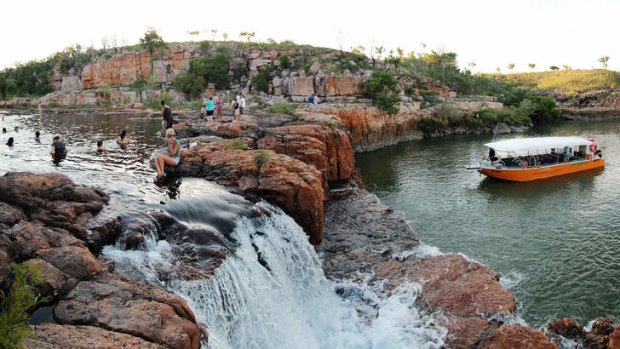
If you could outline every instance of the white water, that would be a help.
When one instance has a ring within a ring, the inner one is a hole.
[[[437,348],[442,346],[446,330],[433,324],[433,319],[418,312],[414,305],[418,292],[417,285],[403,285],[387,299],[379,298],[375,292],[364,285],[349,283],[336,285],[325,278],[320,261],[302,230],[292,219],[273,207],[262,204],[274,213],[270,217],[238,218],[233,237],[239,245],[236,255],[228,258],[217,270],[214,276],[207,280],[189,281],[175,280],[167,283],[166,287],[184,297],[200,321],[209,327],[209,343],[202,346],[215,349],[228,348]],[[152,268],[165,267],[170,248],[166,242],[151,242],[145,251],[122,251],[117,247],[107,247],[103,252],[115,260],[119,271],[139,275],[147,282],[159,284],[154,278],[159,274]]]

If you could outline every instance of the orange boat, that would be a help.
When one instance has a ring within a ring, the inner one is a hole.
[[[465,168],[474,169],[487,176],[509,181],[531,181],[584,171],[603,168],[605,164],[602,154],[593,138],[571,137],[538,137],[534,138],[520,138],[494,142],[485,144],[489,149],[488,156],[478,165],[470,165]]]

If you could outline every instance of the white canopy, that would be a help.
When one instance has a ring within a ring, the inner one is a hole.
[[[548,152],[553,148],[561,152],[565,146],[574,147],[582,145],[590,146],[593,142],[581,137],[572,137],[545,137],[523,138],[519,138],[487,143],[486,146],[500,152],[516,153],[521,154],[540,154]]]

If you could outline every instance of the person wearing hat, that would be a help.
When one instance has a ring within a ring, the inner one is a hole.
[[[61,139],[60,135],[54,135],[53,140],[53,144],[52,142],[50,153],[52,157],[53,163],[58,166],[60,162],[66,158],[67,149],[65,143]]]

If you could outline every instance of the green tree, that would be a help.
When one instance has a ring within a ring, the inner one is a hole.
[[[541,96],[530,96],[526,98],[534,104],[526,106],[530,111],[530,116],[532,120],[535,124],[541,124],[558,119],[561,115],[561,110],[556,106],[556,102],[553,98]]]
[[[372,99],[374,104],[380,109],[391,115],[395,115],[398,111],[397,104],[400,103],[400,98],[398,95],[398,81],[390,71],[374,70],[373,71],[370,77],[364,81],[364,88],[367,96]]]
[[[251,80],[252,87],[257,91],[261,91],[267,93],[269,92],[269,83],[271,80],[272,71],[273,71],[272,67],[268,65],[262,66],[260,70]]]
[[[534,69],[536,65],[537,64],[531,63],[529,63],[528,66],[531,70],[535,70]]]
[[[515,65],[516,64],[511,63],[507,65],[507,68],[512,71],[514,69]]]
[[[598,60],[603,66],[604,69],[607,69],[608,65],[608,62],[610,57],[608,56],[603,56],[598,59]]]
[[[548,68],[553,71],[558,71],[560,68],[558,66],[552,65]]]
[[[219,89],[225,89],[230,87],[229,64],[229,54],[222,48],[218,48],[217,53],[211,56],[207,56],[195,58],[190,61],[190,66],[187,72],[182,72],[178,74],[174,81],[175,87],[186,94],[189,98],[196,98],[201,96],[202,92],[206,87],[208,83],[213,83]]]
[[[150,29],[145,32],[144,37],[139,39],[140,46],[150,53],[151,61],[151,71],[153,71],[153,55],[156,50],[167,48],[167,44],[164,41],[159,35],[155,29]]]

